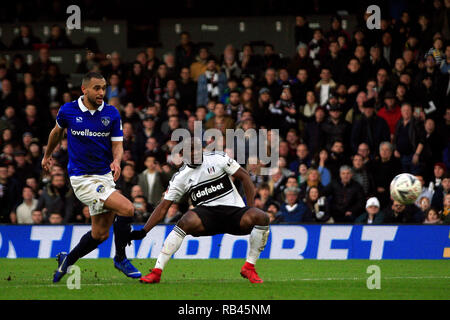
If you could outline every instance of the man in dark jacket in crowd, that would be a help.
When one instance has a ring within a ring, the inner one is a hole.
[[[390,202],[390,184],[393,178],[401,172],[401,165],[399,160],[393,156],[393,147],[391,143],[387,141],[385,141],[380,144],[379,148],[379,152],[380,156],[374,161],[372,168],[373,169],[376,193],[376,197],[379,199],[380,203],[381,209],[385,208]]]
[[[70,184],[66,183],[64,176],[61,174],[55,174],[51,176],[51,181],[49,185],[45,187],[43,192],[40,197],[37,205],[36,210],[41,211],[45,211],[44,216],[56,212],[60,213],[63,217],[63,223],[67,223],[73,218],[72,216],[74,208],[75,200],[74,194],[72,188],[71,190]]]
[[[352,169],[348,166],[344,165],[339,169],[340,179],[332,181],[324,190],[324,194],[331,197],[331,214],[335,222],[345,222],[347,223],[352,222],[364,211],[365,201],[364,194],[362,190],[362,186],[357,182],[352,179]]]
[[[336,139],[340,139],[344,144],[345,149],[348,147],[351,130],[351,126],[342,116],[342,107],[338,104],[334,105],[328,104],[327,107],[329,114],[328,118],[324,122],[321,127],[322,130],[325,137],[325,142],[327,147],[331,147],[331,145]]]
[[[414,204],[406,205],[400,203],[394,200],[391,207],[385,210],[384,223],[387,224],[411,223],[417,223],[421,224],[424,219],[424,215],[422,211]]]
[[[411,104],[407,103],[402,103],[401,110],[402,118],[397,122],[394,137],[395,150],[394,154],[398,159],[399,157],[402,164],[402,169],[406,172],[414,174],[420,171],[420,155],[423,150],[424,144],[424,132],[418,121],[413,117]]]
[[[351,145],[353,152],[357,152],[358,145],[363,142],[368,143],[370,150],[377,150],[381,142],[386,141],[390,141],[389,127],[384,119],[376,115],[375,110],[375,100],[370,98],[364,105],[363,109],[363,113],[360,119],[355,122],[352,129],[351,140]]]
[[[13,209],[19,204],[21,192],[19,184],[17,180],[12,177],[8,177],[8,169],[6,164],[0,163],[0,223],[10,223],[10,214]]]

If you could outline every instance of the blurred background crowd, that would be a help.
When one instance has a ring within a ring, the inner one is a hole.
[[[279,129],[280,137],[278,167],[269,175],[259,175],[262,164],[240,163],[249,171],[257,190],[256,205],[270,214],[272,223],[396,223],[431,224],[450,223],[450,25],[450,1],[414,1],[414,8],[401,1],[403,8],[397,18],[382,14],[380,30],[368,30],[365,22],[370,14],[360,14],[355,30],[345,30],[340,14],[333,15],[326,26],[311,28],[307,16],[301,10],[295,17],[295,52],[279,52],[271,43],[265,43],[261,52],[256,52],[250,42],[237,48],[232,37],[219,54],[213,54],[208,46],[193,39],[189,32],[179,32],[179,45],[159,56],[154,45],[143,48],[132,61],[127,61],[117,52],[102,52],[100,48],[88,50],[72,72],[79,74],[94,71],[101,72],[109,84],[104,100],[118,109],[122,116],[125,149],[121,176],[115,187],[134,202],[137,222],[144,222],[157,204],[180,163],[170,152],[177,142],[171,140],[172,132],[181,127],[193,132],[195,121],[201,121],[204,129],[243,129],[246,133],[253,129]],[[33,35],[33,23],[20,23],[19,34],[9,43],[0,42],[0,49],[13,56],[9,61],[0,56],[0,223],[53,224],[90,222],[88,209],[75,198],[67,176],[67,140],[63,141],[53,154],[54,162],[51,173],[42,172],[41,161],[47,140],[60,106],[81,96],[80,86],[70,84],[68,78],[50,58],[52,50],[76,47],[67,36],[64,23],[54,23],[46,40]],[[424,189],[414,205],[403,205],[390,199],[389,185],[393,177],[402,172],[413,173],[422,183]],[[164,222],[175,223],[190,205],[186,199],[171,207]],[[22,50],[38,50],[38,58],[29,64]],[[320,13],[317,7],[305,8],[306,13]],[[18,15],[21,11],[15,7],[5,11]],[[237,158],[235,150],[225,150],[232,157]],[[24,8],[24,21],[31,20]],[[319,7],[321,1],[311,1]],[[2,21],[9,21],[5,14]]]

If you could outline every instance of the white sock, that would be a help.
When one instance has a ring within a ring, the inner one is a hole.
[[[250,235],[250,247],[248,256],[246,261],[254,265],[259,257],[260,254],[264,249],[267,242],[268,237],[269,233],[269,226],[255,226],[252,231]]]
[[[163,247],[157,259],[155,266],[155,268],[158,268],[162,270],[173,254],[178,250],[182,243],[186,234],[184,231],[177,226],[172,230],[164,242]]]

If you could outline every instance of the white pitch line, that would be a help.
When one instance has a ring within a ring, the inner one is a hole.
[[[270,280],[266,280],[266,282],[282,282],[305,281],[344,281],[349,280],[353,281],[368,280],[364,277],[348,277],[346,278],[342,277],[340,278],[300,278],[292,279]],[[420,277],[416,276],[396,276],[391,277],[383,277],[380,279],[384,280],[413,279],[417,280],[422,279],[450,279],[450,276],[424,276]],[[26,285],[0,286],[0,288],[4,289],[13,288],[28,288],[51,287],[66,287],[66,284],[37,284],[33,285],[28,284]],[[193,281],[203,281],[208,282],[215,281],[219,283],[228,282],[241,282],[244,280],[232,280],[232,279],[224,281],[218,280],[191,278],[186,278],[182,280],[170,281],[165,281],[168,283],[172,282]],[[81,283],[81,287],[86,286],[118,286],[129,285],[130,283],[121,282],[123,283],[87,283],[85,284]],[[107,279],[99,279],[102,280],[109,280]]]

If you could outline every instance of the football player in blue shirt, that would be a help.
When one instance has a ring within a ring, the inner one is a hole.
[[[106,89],[106,82],[102,75],[91,71],[83,78],[81,88],[84,95],[77,100],[65,104],[60,108],[56,120],[56,124],[50,134],[47,146],[42,162],[43,169],[49,171],[52,161],[52,153],[63,137],[66,128],[67,135],[69,159],[68,168],[71,184],[75,194],[80,201],[89,207],[92,223],[92,230],[86,233],[75,248],[68,253],[62,252],[57,255],[58,268],[55,272],[53,282],[58,282],[67,272],[68,267],[72,265],[79,259],[94,250],[104,241],[108,238],[111,225],[113,225],[115,237],[116,254],[114,258],[114,266],[129,277],[138,278],[142,275],[130,262],[126,257],[125,250],[131,230],[131,224],[134,214],[134,207],[131,202],[114,188],[121,171],[120,163],[123,155],[123,135],[120,114],[114,106],[105,104],[103,100]]]

